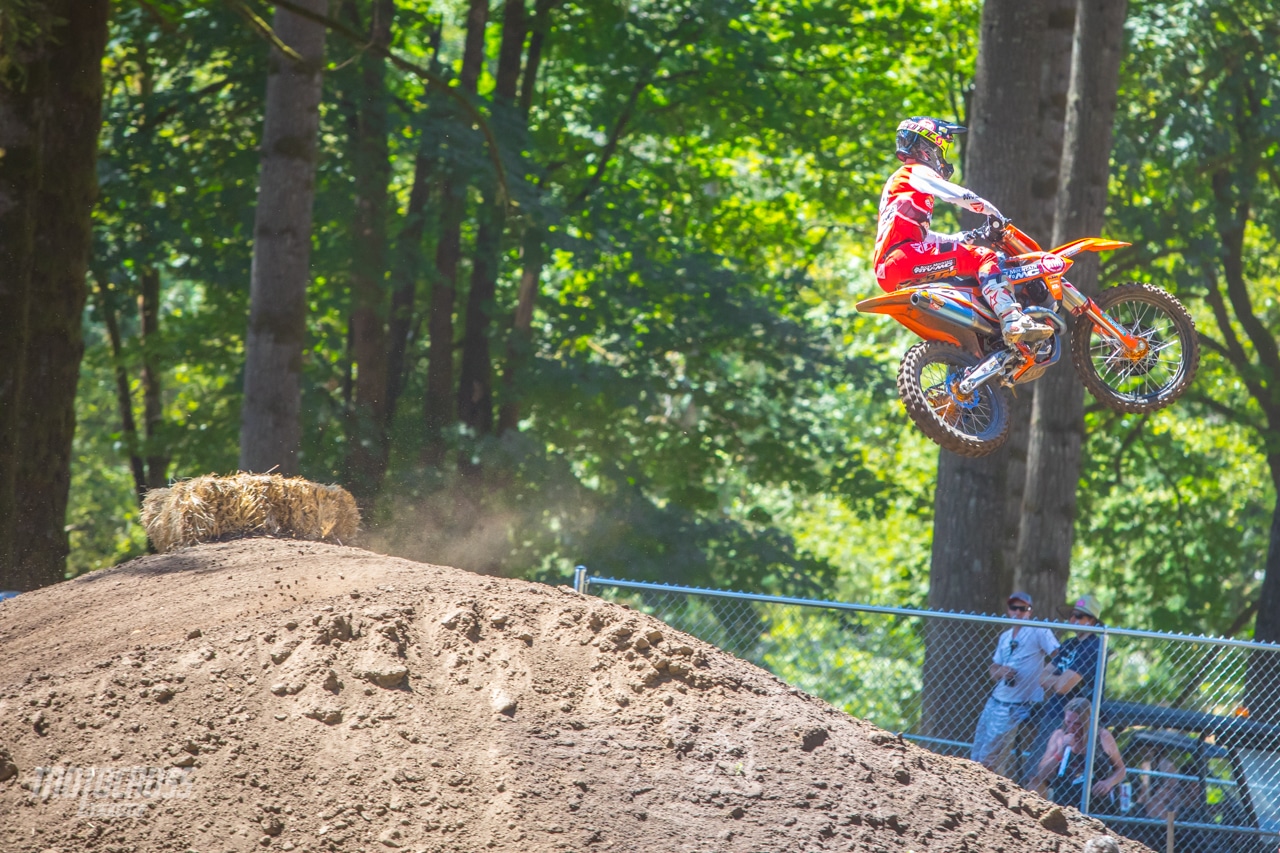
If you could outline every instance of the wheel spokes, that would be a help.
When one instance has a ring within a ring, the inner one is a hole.
[[[993,425],[996,415],[990,394],[978,389],[970,398],[962,399],[957,394],[955,388],[963,375],[963,366],[934,362],[922,368],[920,377],[923,396],[935,418],[947,427],[971,436],[980,436]]]
[[[1107,311],[1108,316],[1129,334],[1146,342],[1147,348],[1143,354],[1131,354],[1121,343],[1097,335],[1090,342],[1090,357],[1101,380],[1119,394],[1132,398],[1152,398],[1176,384],[1184,367],[1184,346],[1173,319],[1157,306],[1143,302],[1125,301],[1111,306]]]

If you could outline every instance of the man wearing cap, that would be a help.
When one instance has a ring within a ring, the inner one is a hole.
[[[1070,700],[1077,697],[1092,701],[1095,682],[1100,673],[1100,638],[1098,632],[1078,631],[1076,635],[1064,641],[1045,666],[1039,680],[1046,693],[1047,700],[1042,709],[1032,755],[1037,757],[1043,753],[1054,730],[1062,725],[1065,707]],[[1058,608],[1059,614],[1066,617],[1074,628],[1101,626],[1099,601],[1092,595],[1084,595],[1073,602]]]
[[[1010,753],[1019,727],[1030,718],[1033,707],[1042,700],[1044,693],[1039,680],[1047,656],[1059,648],[1059,643],[1048,628],[1014,625],[999,636],[987,674],[995,684],[979,718],[970,757],[996,772],[1008,776]],[[1031,619],[1032,597],[1025,592],[1019,591],[1010,595],[1007,601],[1007,614],[1011,619]]]

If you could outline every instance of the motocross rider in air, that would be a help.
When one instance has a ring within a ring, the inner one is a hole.
[[[985,299],[1000,319],[1002,335],[1008,344],[1041,340],[1052,335],[1053,329],[1024,315],[1015,299],[1011,287],[999,267],[997,254],[991,249],[974,245],[974,232],[947,235],[929,231],[935,197],[988,217],[1003,219],[994,205],[947,179],[955,171],[945,158],[954,136],[965,132],[967,128],[931,117],[913,117],[900,123],[896,135],[897,157],[905,164],[890,177],[882,192],[873,264],[878,284],[890,293],[905,283],[919,283],[947,277],[977,277]]]

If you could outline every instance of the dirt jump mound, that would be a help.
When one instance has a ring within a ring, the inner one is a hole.
[[[765,672],[633,610],[558,588],[399,560],[348,547],[280,539],[240,539],[148,557],[0,603],[0,849],[7,853],[296,850],[301,851],[975,851],[1078,851],[1104,831],[1101,824],[1027,793],[970,762],[936,756],[800,693]],[[1122,851],[1144,849],[1122,839]]]

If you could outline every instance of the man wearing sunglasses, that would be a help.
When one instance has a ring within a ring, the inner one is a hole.
[[[1042,754],[1048,745],[1052,732],[1062,726],[1066,704],[1077,696],[1092,701],[1095,681],[1100,677],[1100,635],[1090,631],[1078,631],[1076,635],[1063,642],[1044,667],[1039,681],[1045,690],[1047,698],[1041,712],[1036,740],[1031,753],[1036,756]],[[1074,628],[1101,626],[1098,600],[1093,595],[1085,595],[1071,603],[1058,608],[1059,614],[1066,617]]]
[[[988,671],[989,677],[995,684],[978,721],[970,757],[996,772],[1010,777],[1011,750],[1020,726],[1031,718],[1032,709],[1044,698],[1039,679],[1046,657],[1058,649],[1059,643],[1048,628],[1014,625],[1000,635]],[[1023,620],[1031,618],[1033,598],[1028,594],[1019,590],[1008,597],[1007,617]]]
[[[946,158],[955,136],[967,132],[965,127],[932,117],[913,117],[898,124],[895,153],[903,165],[889,179],[882,192],[873,262],[877,283],[889,293],[901,286],[954,277],[977,278],[983,295],[1000,320],[1003,337],[1009,344],[1050,338],[1053,329],[1024,315],[992,249],[972,245],[976,238],[970,231],[951,236],[930,231],[935,198],[1000,221],[1004,219],[993,204],[949,180],[954,170]]]

